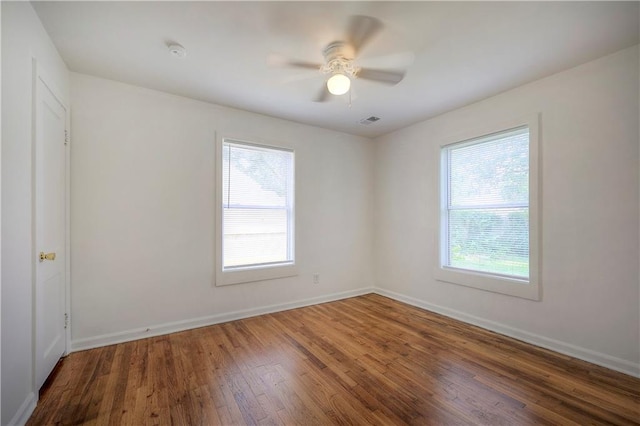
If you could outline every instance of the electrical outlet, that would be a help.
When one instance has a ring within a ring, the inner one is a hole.
[[[319,284],[319,282],[320,278],[319,273],[314,273],[313,276],[313,283],[315,284]]]

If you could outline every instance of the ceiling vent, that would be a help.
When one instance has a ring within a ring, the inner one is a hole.
[[[378,121],[380,118],[375,116],[371,116],[367,118],[365,118],[360,120],[359,123],[363,125],[369,125]]]

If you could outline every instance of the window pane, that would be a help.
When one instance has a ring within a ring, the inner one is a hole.
[[[449,203],[451,207],[462,206],[474,206],[478,207],[508,203],[528,204],[529,196],[529,134],[527,129],[509,133],[489,141],[450,149],[449,154]]]
[[[447,241],[446,266],[482,272],[525,278],[529,276],[529,129],[512,130],[447,147],[445,151],[446,157],[447,199]]]
[[[528,278],[529,274],[529,221],[528,208],[519,208],[505,209],[484,209],[450,210],[449,215],[449,266],[465,269]]]
[[[286,207],[289,181],[288,177],[291,172],[291,152],[276,150],[272,150],[234,145],[224,145],[223,150],[223,205]]]
[[[224,143],[223,148],[222,204],[223,212],[223,235],[222,248],[223,268],[287,262],[293,261],[293,152],[233,143]]]
[[[224,238],[223,242],[224,252],[224,266],[228,267],[288,261],[287,213],[285,209],[276,210],[254,209],[244,209],[224,208]]]

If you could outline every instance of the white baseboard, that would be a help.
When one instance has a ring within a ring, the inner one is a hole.
[[[25,425],[34,411],[37,403],[37,398],[35,393],[31,391],[27,396],[12,419],[8,423],[9,426],[21,426]]]
[[[82,339],[73,340],[71,344],[71,351],[73,352],[156,336],[232,321],[265,314],[277,312],[348,298],[375,292],[372,287],[358,289],[279,304],[266,306],[196,318],[187,320],[183,320],[120,332],[100,335]]]
[[[375,293],[414,306],[437,313],[541,347],[636,377],[640,377],[640,364],[543,336],[445,307],[429,303],[418,299],[381,288],[369,287],[285,303],[179,321],[148,327],[101,335],[72,341],[72,352],[110,345],[144,338],[157,336],[220,323],[322,303],[348,298],[370,293]],[[32,407],[28,409],[29,405],[26,400],[14,419],[28,419],[35,406],[35,398]],[[17,415],[23,411],[28,413],[27,417]],[[15,422],[19,425],[24,423]]]
[[[515,328],[493,321],[467,314],[463,312],[430,303],[381,288],[375,288],[373,292],[380,295],[455,319],[528,343],[583,360],[598,365],[636,377],[640,377],[640,364],[574,345]]]

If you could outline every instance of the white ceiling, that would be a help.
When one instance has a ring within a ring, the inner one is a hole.
[[[33,2],[35,9],[70,70],[304,123],[370,137],[383,134],[636,44],[639,40],[639,2],[261,2],[79,2]],[[311,102],[323,85],[323,76],[315,71],[268,67],[267,58],[273,53],[304,61],[321,62],[323,46],[342,38],[350,15],[375,16],[385,24],[385,29],[362,52],[359,65],[384,68],[415,55],[404,80],[393,87],[360,80],[353,82],[354,96],[351,108],[343,95],[325,103]],[[166,46],[170,41],[182,44],[189,54],[183,59],[171,56]],[[372,115],[382,118],[377,123],[365,126],[358,121]]]

